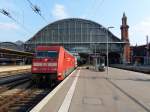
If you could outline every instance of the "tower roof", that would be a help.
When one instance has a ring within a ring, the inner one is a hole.
[[[127,18],[126,13],[125,15],[125,11],[123,14],[123,18]]]

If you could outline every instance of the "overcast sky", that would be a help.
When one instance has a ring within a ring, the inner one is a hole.
[[[129,38],[132,45],[139,44],[137,45],[145,44],[146,42],[146,35],[150,35],[150,0],[30,0],[31,2],[39,7],[40,7],[42,14],[46,20],[45,22],[39,15],[38,15],[33,12],[27,0],[0,0],[0,9],[5,9],[10,12],[11,15],[18,23],[15,22],[9,18],[1,14],[0,15],[0,41],[11,41],[13,42],[19,40],[25,41],[32,37],[37,32],[42,28],[48,24],[57,20],[65,18],[81,18],[91,20],[97,22],[105,27],[112,26],[116,27],[110,31],[115,35],[120,38],[120,30],[121,20],[123,13],[124,12],[125,12],[127,17],[128,17],[128,25],[130,26],[129,31]]]

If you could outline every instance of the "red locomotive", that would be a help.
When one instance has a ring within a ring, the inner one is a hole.
[[[32,78],[34,82],[38,84],[42,82],[47,83],[50,85],[53,85],[51,84],[58,81],[62,81],[65,77],[71,73],[76,66],[76,60],[74,56],[72,55],[61,46],[37,46],[35,56],[32,62]]]

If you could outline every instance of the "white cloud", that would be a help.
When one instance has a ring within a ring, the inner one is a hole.
[[[67,14],[66,9],[64,5],[59,4],[55,4],[55,5],[52,11],[52,16],[53,14],[54,18],[59,19],[61,19],[69,17],[68,12]]]
[[[19,28],[19,26],[14,23],[0,23],[0,30],[18,30]]]
[[[148,17],[146,18],[137,24],[130,28],[130,31],[131,43],[145,44],[146,42],[146,35],[149,35],[150,37],[150,17]]]

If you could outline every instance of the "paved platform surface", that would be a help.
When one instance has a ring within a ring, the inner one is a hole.
[[[0,73],[5,72],[11,71],[22,70],[27,69],[31,69],[31,65],[23,65],[17,66],[13,65],[15,66],[0,66]]]
[[[79,69],[69,77],[69,78],[62,86],[53,96],[51,99],[46,99],[49,101],[41,108],[40,112],[150,112],[150,76],[142,73],[140,73],[124,70],[113,68],[109,68],[109,75],[106,74],[106,72],[96,72],[92,70],[81,68],[79,71]]]

